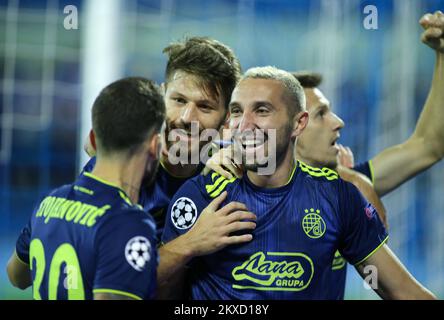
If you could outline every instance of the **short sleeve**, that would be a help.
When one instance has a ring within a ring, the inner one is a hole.
[[[16,242],[16,253],[18,258],[23,262],[27,264],[29,264],[29,250],[31,235],[31,221],[29,220],[25,227],[21,230],[20,234]]]
[[[114,293],[130,297],[134,299],[150,299],[154,298],[156,286],[156,270],[158,263],[158,257],[156,243],[156,234],[154,221],[147,214],[137,211],[133,212],[126,212],[118,216],[111,217],[98,229],[95,240],[96,260],[96,272],[94,280],[93,289],[93,293]]]
[[[172,198],[167,211],[164,230],[162,236],[162,243],[166,243],[185,233],[191,229],[200,214],[210,202],[203,192],[205,191],[204,189],[199,187],[199,179],[203,178],[199,176],[185,182]]]
[[[354,170],[363,174],[369,178],[372,182],[373,184],[373,177],[371,165],[371,161],[365,161],[367,162],[362,162],[353,167],[353,171]]]
[[[339,191],[342,222],[342,228],[341,241],[339,251],[350,263],[355,265],[364,261],[385,243],[388,237],[386,230],[375,208],[369,203],[365,199],[354,185],[344,181]]]

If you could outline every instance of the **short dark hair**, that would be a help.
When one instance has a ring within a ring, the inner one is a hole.
[[[288,111],[289,116],[293,117],[295,113],[298,113],[306,110],[306,100],[303,88],[297,79],[290,73],[284,70],[279,69],[273,66],[267,66],[263,67],[256,67],[248,69],[245,73],[241,79],[241,81],[249,78],[256,79],[265,79],[279,81],[283,86],[285,90],[284,93],[284,98],[289,106]]]
[[[239,61],[235,55],[231,48],[216,40],[205,37],[192,37],[180,42],[172,43],[162,51],[168,55],[168,59],[165,76],[166,85],[176,71],[183,71],[189,73],[198,77],[204,89],[208,89],[211,96],[216,97],[222,96],[226,107],[228,107],[232,92],[241,76],[241,67]]]
[[[92,122],[93,128],[98,144],[98,148],[107,153],[118,152],[126,152],[131,153],[139,147],[152,133],[160,130],[165,116],[165,105],[159,88],[153,81],[140,77],[128,77],[112,83],[102,90],[92,106]]]
[[[303,88],[315,88],[317,87],[322,83],[323,79],[322,75],[319,73],[308,71],[299,71],[290,73],[299,81]]]

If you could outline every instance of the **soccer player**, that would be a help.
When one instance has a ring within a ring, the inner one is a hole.
[[[297,149],[297,158],[317,167],[325,166],[336,169],[341,177],[350,182],[362,173],[372,180],[376,194],[381,197],[428,168],[444,157],[444,130],[441,124],[444,114],[444,16],[442,12],[438,11],[433,14],[425,14],[420,20],[420,24],[425,30],[420,39],[436,51],[436,63],[430,92],[414,132],[410,138],[402,143],[385,149],[370,160],[359,164],[353,168],[348,168],[353,161],[348,160],[352,157],[351,149],[342,147],[336,143],[339,136],[339,132],[344,126],[344,122],[335,114],[331,111],[329,101],[318,88],[322,81],[322,75],[314,73],[306,72],[293,73],[303,86],[307,101],[307,110],[310,115],[310,122],[299,139]],[[334,260],[332,269],[338,278],[336,282],[342,283],[345,290],[346,265],[340,255],[336,255]],[[361,176],[361,185],[370,185]],[[344,164],[338,163],[338,153]],[[372,203],[376,201],[374,197],[371,199],[367,197]],[[313,144],[316,140],[315,149]]]
[[[372,179],[377,194],[382,197],[405,182],[433,165],[444,157],[444,128],[442,124],[444,117],[444,14],[438,11],[433,14],[426,14],[420,20],[420,24],[425,30],[421,36],[421,40],[436,51],[436,62],[430,91],[422,112],[419,118],[414,132],[405,142],[385,149],[368,161],[358,165],[353,168]],[[310,114],[310,122],[299,140],[297,148],[297,157],[314,166],[335,168],[337,164],[337,155],[340,149],[336,142],[340,131],[344,125],[343,121],[330,110],[330,103],[318,88],[323,79],[315,74],[309,75],[299,74],[295,76],[300,80],[307,98],[307,109]],[[339,170],[346,170],[346,168],[339,168]]]
[[[155,297],[157,257],[155,221],[137,204],[142,180],[146,176],[152,174],[158,163],[159,132],[165,116],[165,107],[160,90],[151,80],[135,77],[116,81],[102,90],[92,106],[92,120],[97,146],[97,162],[92,172],[80,175],[74,183],[56,189],[46,196],[33,212],[29,222],[18,238],[15,252],[8,262],[7,271],[12,285],[23,289],[33,285],[33,299],[147,299]]]
[[[385,213],[385,209],[379,198],[434,164],[444,156],[444,131],[441,125],[441,121],[444,117],[444,41],[444,18],[442,12],[438,11],[433,14],[426,14],[421,18],[420,23],[425,30],[421,37],[423,42],[436,50],[436,64],[430,92],[422,113],[412,136],[405,142],[382,151],[371,160],[357,165],[352,170],[343,165],[338,165],[338,155],[346,159],[351,152],[337,143],[340,130],[344,127],[344,123],[330,108],[330,103],[318,88],[322,81],[322,75],[310,72],[298,72],[293,74],[299,81],[304,88],[310,120],[306,128],[299,138],[296,150],[297,158],[314,167],[328,167],[337,171],[342,179],[353,183],[361,192],[377,209],[379,215],[386,226],[388,225]],[[229,178],[230,172],[239,177],[242,175],[240,168],[230,163],[230,151],[221,152],[222,160],[216,155],[209,160],[207,164],[212,170],[217,170]],[[345,290],[346,264],[339,254],[336,254],[332,268],[340,279],[337,283],[343,283]],[[226,168],[225,172],[221,171],[220,162]],[[372,180],[374,184],[374,191],[372,185]]]
[[[144,183],[144,187],[141,191],[139,203],[155,217],[158,232],[158,236],[160,240],[165,220],[165,213],[172,197],[181,185],[189,178],[198,175],[204,166],[198,163],[173,163],[168,157],[169,150],[175,141],[171,141],[167,139],[174,129],[182,141],[188,142],[188,153],[187,158],[191,159],[193,155],[199,155],[201,148],[208,142],[200,140],[200,134],[206,129],[220,129],[226,120],[229,101],[233,90],[241,74],[240,63],[230,48],[222,43],[213,39],[201,37],[192,37],[182,42],[174,43],[165,48],[163,52],[169,55],[165,73],[164,96],[166,108],[166,127],[160,160],[161,164],[152,184],[148,182]],[[90,172],[94,166],[95,158],[92,158],[83,169]],[[199,132],[192,132],[192,122],[199,124]],[[91,148],[91,143],[87,143],[86,149]]]
[[[244,167],[247,171],[242,178],[228,180],[215,173],[189,179],[178,191],[171,203],[162,240],[166,246],[196,229],[203,218],[224,221],[232,219],[231,214],[214,210],[220,203],[241,202],[257,216],[256,222],[244,218],[239,224],[249,225],[252,231],[236,233],[237,237],[250,237],[254,240],[238,245],[229,246],[212,254],[195,258],[200,254],[191,248],[175,255],[171,266],[177,269],[188,264],[189,270],[188,274],[192,299],[336,299],[338,290],[332,284],[331,262],[337,250],[363,274],[366,267],[371,265],[378,271],[376,292],[385,299],[427,299],[435,297],[412,277],[386,245],[387,235],[384,227],[372,205],[367,202],[353,185],[340,179],[335,171],[327,168],[313,168],[297,160],[294,155],[296,140],[307,124],[308,118],[303,90],[295,78],[287,72],[271,67],[249,69],[243,77],[232,94],[230,105],[230,127],[240,130],[241,136],[234,139],[245,160],[255,156],[257,161]],[[261,175],[259,170],[273,159],[277,165],[274,173]],[[194,225],[190,223],[185,226],[179,222],[190,214],[200,216]],[[256,133],[263,130],[266,134],[259,139],[250,137],[249,133]],[[276,135],[276,141],[269,141],[273,129]],[[270,149],[272,145],[276,146],[274,154]]]

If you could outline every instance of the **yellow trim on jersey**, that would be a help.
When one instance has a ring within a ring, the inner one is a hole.
[[[224,176],[220,176],[212,185],[206,185],[205,187],[208,194],[210,194],[210,197],[214,198],[221,194],[228,184],[234,182],[237,178],[238,177],[233,177],[230,179],[225,178]],[[289,178],[285,185],[288,185],[291,181],[295,173],[298,166],[296,161],[296,163],[293,168]],[[219,173],[215,172],[213,172],[212,176],[211,176],[213,181],[218,175],[219,177]]]
[[[130,199],[123,191],[119,190],[119,194],[123,200],[127,202],[128,204],[132,206],[133,205]]]
[[[324,177],[329,181],[338,179],[338,175],[337,172],[329,168],[324,167],[322,168],[318,168],[312,167],[306,164],[301,161],[299,161],[299,166],[303,172],[305,172],[312,176],[317,177]]]
[[[368,163],[370,172],[371,180],[372,184],[374,184],[374,170],[372,160],[369,160]]]
[[[295,173],[298,166],[297,163],[297,159],[293,169],[287,182],[285,185],[288,185],[291,181]]]
[[[209,192],[209,194],[213,192],[219,185],[222,181],[226,179],[224,176],[220,176],[214,183],[213,185],[206,185],[206,190],[208,194]],[[213,174],[212,177],[213,179]]]
[[[111,289],[93,289],[93,293],[107,293],[116,294],[129,297],[136,300],[143,300],[143,299],[136,295],[123,291]]]
[[[85,172],[82,174],[109,186],[113,187],[118,189],[119,191],[120,196],[130,205],[133,205],[130,199],[126,194],[124,190],[118,186],[105,180],[94,175],[88,172]]]
[[[15,256],[19,262],[26,266],[29,266],[29,263],[24,262],[18,255],[16,249],[14,252]]]
[[[227,180],[224,178],[225,181],[223,181],[219,188],[217,190],[210,194],[210,197],[214,198],[221,194],[228,184],[233,182],[238,178],[234,177],[228,180]]]
[[[96,176],[91,173],[87,172],[84,172],[84,176],[85,175],[104,184],[111,186],[120,190],[122,189],[118,186],[103,179]]]
[[[237,178],[235,177],[228,179],[223,176],[221,176],[214,181],[214,180],[219,174],[215,172],[214,172],[211,177],[214,182],[213,184],[206,185],[205,188],[210,197],[214,198],[221,194],[228,184],[234,182]]]
[[[74,188],[74,190],[82,192],[89,195],[94,195],[94,191],[91,190],[77,185],[75,185]]]
[[[387,241],[389,236],[387,236],[375,249],[368,254],[365,258],[361,260],[357,263],[353,264],[356,266],[357,266],[365,261],[371,256],[384,245]]]

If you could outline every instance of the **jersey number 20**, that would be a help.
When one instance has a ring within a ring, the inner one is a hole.
[[[81,300],[85,299],[84,288],[77,255],[73,247],[69,243],[64,243],[57,248],[51,261],[49,269],[48,292],[48,300],[57,300],[57,291],[59,283],[61,266],[64,262],[71,272],[68,272],[68,276],[64,284],[67,291],[69,300]],[[33,262],[35,259],[35,276],[33,284],[33,298],[37,300],[41,300],[41,296],[39,291],[42,284],[46,266],[45,254],[42,242],[38,239],[33,239],[30,244],[30,266],[32,271],[33,266]]]

